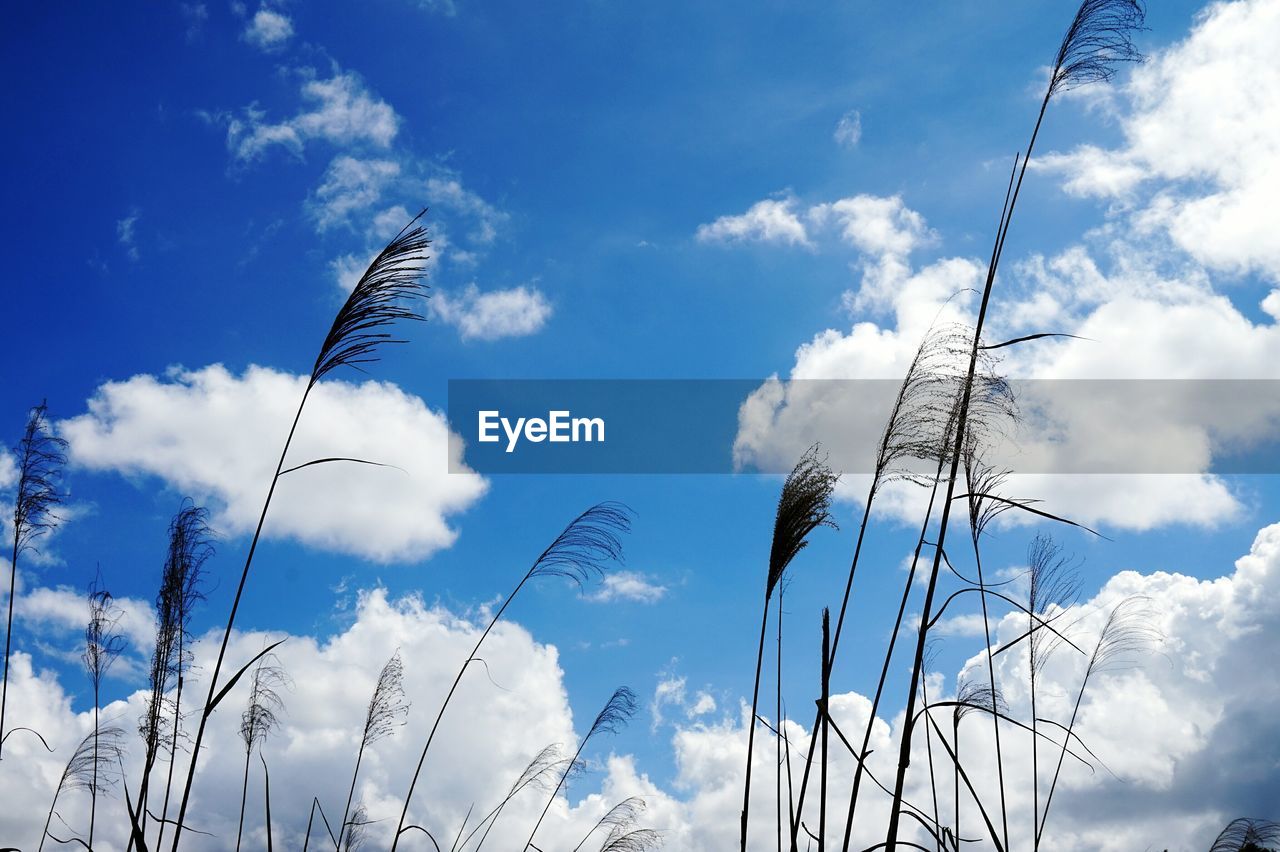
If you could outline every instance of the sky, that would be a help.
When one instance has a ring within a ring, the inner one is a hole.
[[[228,659],[247,661],[270,637],[293,680],[281,729],[267,741],[277,838],[300,839],[312,795],[338,809],[376,672],[398,647],[413,708],[404,727],[371,756],[358,790],[376,843],[389,834],[429,720],[484,621],[563,526],[598,501],[621,500],[636,514],[622,563],[585,589],[548,577],[522,590],[484,655],[489,675],[467,678],[413,813],[442,836],[454,833],[472,802],[485,810],[546,742],[576,743],[616,687],[634,689],[640,709],[624,732],[588,744],[589,767],[553,805],[545,845],[571,847],[612,804],[635,794],[672,851],[735,849],[751,681],[779,476],[816,439],[836,449],[866,439],[829,411],[804,379],[900,378],[931,325],[972,320],[1012,156],[1024,149],[1071,4],[1038,0],[1009,8],[978,0],[915,8],[863,3],[478,4],[463,0],[374,0],[366,4],[205,2],[13,9],[3,33],[3,227],[9,247],[0,339],[0,431],[13,446],[31,406],[47,399],[55,431],[69,443],[62,524],[19,562],[8,722],[40,729],[56,752],[15,737],[0,764],[1,842],[34,847],[66,756],[92,726],[92,698],[79,663],[88,586],[97,575],[118,599],[128,648],[104,685],[104,715],[132,733],[145,696],[153,608],[170,519],[187,497],[208,508],[219,537],[205,603],[195,613],[197,677],[209,668],[272,470],[319,343],[369,258],[421,209],[432,241],[425,318],[366,372],[334,373],[310,399],[290,458],[339,455],[378,459],[401,470],[329,465],[284,480],[266,523]],[[1078,335],[1010,348],[1000,368],[1012,377],[1044,379],[1275,379],[1280,356],[1280,244],[1269,216],[1280,171],[1280,1],[1153,4],[1136,42],[1147,60],[1051,102],[1001,265],[987,334],[994,340],[1047,331]],[[1096,681],[1082,706],[1081,734],[1109,769],[1067,768],[1048,828],[1058,849],[1203,849],[1232,817],[1268,817],[1280,795],[1279,687],[1267,673],[1280,628],[1271,603],[1280,584],[1280,485],[1274,476],[1211,473],[1222,434],[1247,443],[1277,424],[1272,399],[1248,422],[1193,410],[1171,426],[1121,406],[1078,415],[1060,452],[1109,473],[1014,475],[1008,488],[1104,535],[1005,516],[989,536],[983,560],[1017,587],[1033,535],[1050,530],[1077,565],[1083,588],[1072,618],[1086,637],[1126,595],[1148,600],[1160,642]],[[750,379],[722,475],[449,473],[466,459],[465,426],[448,422],[448,381],[459,379]],[[832,716],[861,731],[917,530],[922,491],[899,483],[877,498],[844,651],[834,673]],[[853,474],[837,489],[836,530],[820,529],[795,563],[786,593],[788,726],[800,748],[817,683],[819,610],[839,605],[867,482]],[[218,849],[235,830],[243,758],[238,709],[216,713],[195,797],[192,848]],[[982,617],[972,606],[949,614],[930,685],[945,697],[981,663]],[[910,671],[895,665],[873,742],[888,774]],[[1063,655],[1045,674],[1051,709],[1068,715],[1084,662]],[[761,778],[752,843],[770,842],[773,745],[754,756]],[[1197,464],[1178,474],[1132,475],[1128,463],[1187,446]],[[518,843],[541,807],[528,795],[495,827],[495,842]],[[1001,662],[1010,707],[1024,710],[1024,656]],[[13,500],[14,457],[0,454],[0,502]],[[99,848],[123,848],[123,821],[105,819]],[[71,792],[62,833],[85,831]],[[990,785],[976,725],[973,772]],[[263,816],[250,807],[247,837],[264,840]],[[1010,640],[1021,623],[1010,614],[991,629]],[[1006,744],[1021,770],[1030,743]]]

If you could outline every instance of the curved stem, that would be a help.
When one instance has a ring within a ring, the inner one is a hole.
[[[764,646],[767,630],[770,595],[766,592],[760,632],[752,700],[751,713],[748,724],[748,735],[743,805],[740,817],[740,851],[746,852],[753,756],[753,749]]]
[[[886,684],[892,657],[901,628],[930,521],[938,490],[938,483],[943,463],[940,458],[924,520],[913,556],[895,621],[865,729],[854,777],[842,846],[843,852],[848,852],[861,782],[866,767],[861,757],[866,754],[874,724]]]
[[[19,530],[15,523],[13,546],[12,548],[7,621],[4,660],[3,685],[0,689],[0,759],[2,759],[4,736],[4,721],[7,704],[7,686],[11,645],[14,603],[16,591],[16,569],[19,553]]]
[[[285,459],[310,393],[314,386],[314,381],[309,383],[303,394],[284,445],[253,535],[222,639],[217,659],[210,680],[208,695],[201,713],[174,830],[172,850],[177,852],[200,754],[200,750],[208,721],[213,711],[213,704],[218,688],[218,679],[225,657],[231,633],[270,505],[283,468]]]
[[[532,567],[517,585],[493,617],[477,641],[470,654],[458,672],[434,721],[425,744],[422,750],[403,803],[402,810],[392,842],[391,852],[397,849],[400,838],[407,829],[405,824],[410,803],[425,762],[427,754],[450,702],[468,667],[491,631],[515,597],[532,575]]]
[[[983,620],[986,655],[991,699],[994,705],[997,694],[994,670],[990,625],[979,541],[979,533],[975,530],[972,537],[975,562],[978,578]],[[992,713],[995,744],[1002,824],[1005,847],[1009,849],[1007,804],[1004,778],[1002,748],[1000,729],[1000,714]]]

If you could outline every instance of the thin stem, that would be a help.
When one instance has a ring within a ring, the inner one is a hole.
[[[236,847],[237,852],[240,850],[247,799],[247,789],[251,752],[251,748],[246,750],[246,754],[243,778],[242,795],[240,806],[239,818]]]
[[[342,820],[338,837],[335,843],[335,852],[340,850],[342,839],[347,832],[347,825],[350,809],[366,743],[366,738],[362,736],[362,741],[358,751],[357,758],[350,785],[349,792],[342,816]]]
[[[89,829],[88,846],[92,850],[96,818],[96,802],[98,789],[99,737],[99,696],[100,688],[95,678],[94,689],[94,737],[93,756],[92,785],[90,789],[91,811]]]
[[[832,651],[828,610],[824,609],[822,620],[821,710],[822,716],[821,745],[820,790],[818,852],[823,852],[825,845],[825,838],[828,780],[828,764],[829,712],[831,657]]]
[[[861,552],[878,483],[874,482],[868,492],[848,576],[832,642],[832,659],[839,644],[843,622],[851,595],[852,587]],[[799,816],[802,813],[807,790],[809,775],[812,766],[817,740],[817,736],[811,736],[809,748],[801,778],[799,796],[795,807],[797,818],[791,828],[790,852],[798,852],[798,833],[801,823]],[[815,732],[821,720],[821,709],[815,716],[813,725],[810,730]]]
[[[434,721],[414,772],[406,795],[397,827],[391,846],[391,852],[397,849],[400,838],[406,830],[405,824],[410,803],[425,762],[430,747],[450,702],[470,663],[474,661],[480,647],[512,601],[533,574],[532,567],[503,603],[480,636],[467,659],[459,670]]]
[[[960,464],[963,453],[969,409],[981,340],[999,261],[1027,167],[1051,95],[1051,90],[1045,95],[1018,178],[1002,221],[984,285],[955,432],[951,465],[934,558],[922,613],[902,738],[894,796],[886,839],[886,850],[894,852],[900,823],[900,807],[907,769],[910,763],[911,738],[915,705],[927,636],[929,619],[935,594]]]
[[[0,689],[0,759],[2,759],[4,736],[4,722],[7,703],[7,686],[11,645],[14,602],[16,590],[16,569],[19,552],[19,530],[15,523],[12,552],[8,604],[8,610],[5,645],[3,680],[3,685]]]
[[[892,657],[903,621],[936,499],[943,461],[940,457],[924,519],[913,555],[900,604],[883,663],[864,733],[859,758],[866,754],[887,679]],[[865,767],[863,760],[859,759],[855,770],[842,847],[843,852],[848,852],[861,782]]]
[[[782,852],[783,840],[782,799],[782,742],[783,738],[782,705],[782,630],[784,589],[779,585],[779,601],[776,614],[776,679],[775,718],[778,728],[775,740],[775,767],[777,846],[777,852]]]
[[[974,530],[972,537],[976,568],[981,602],[990,693],[993,701],[998,694],[995,679],[990,626],[978,531]],[[1004,777],[999,713],[992,713],[997,764],[997,768],[1004,846],[1009,849],[1007,805]]]
[[[311,390],[315,386],[313,382],[308,384],[303,394],[284,445],[253,535],[222,639],[217,659],[210,680],[208,695],[200,716],[174,830],[172,850],[177,852],[200,754],[200,750],[208,721],[213,712],[212,705],[217,692],[218,680],[256,549],[259,542],[265,521],[286,457]]]
[[[767,628],[770,599],[770,594],[766,591],[759,639],[751,711],[748,723],[748,736],[743,806],[740,817],[740,851],[746,852],[753,756],[753,748],[764,647]]]

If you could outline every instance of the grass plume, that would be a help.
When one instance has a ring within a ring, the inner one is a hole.
[[[60,477],[66,462],[66,442],[52,433],[45,401],[29,412],[22,438],[14,449],[18,470],[17,490],[14,501],[3,677],[0,687],[0,760],[3,756],[3,745],[6,738],[5,726],[9,664],[12,642],[14,602],[16,593],[16,573],[20,556],[34,548],[34,541],[55,529],[60,520],[55,511],[65,498],[60,488]]]

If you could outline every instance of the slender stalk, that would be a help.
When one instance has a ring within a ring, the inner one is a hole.
[[[825,847],[828,776],[828,741],[830,724],[829,711],[831,660],[832,651],[830,629],[830,611],[824,608],[822,616],[821,703],[822,722],[821,733],[821,749],[819,823],[818,852],[823,852]]]
[[[938,852],[942,852],[941,845],[941,825],[939,815],[939,811],[932,745],[932,736],[931,729],[926,728],[926,746],[929,771],[930,787],[932,795],[933,815],[935,838],[938,844]],[[925,707],[929,706],[927,695],[927,677],[921,682],[922,702]]]
[[[906,580],[900,604],[888,645],[864,733],[855,771],[842,846],[843,852],[848,852],[861,782],[865,769],[865,760],[874,724],[887,680],[892,657],[901,628],[909,598],[935,504],[942,465],[940,459],[920,532]]]
[[[308,384],[301,399],[282,450],[252,538],[233,601],[209,683],[208,693],[200,715],[173,834],[172,852],[177,852],[186,815],[207,723],[213,712],[213,704],[218,688],[218,681],[235,621],[268,511],[283,469],[286,457],[308,398],[314,384]]]
[[[4,728],[4,721],[7,704],[7,686],[13,622],[14,599],[16,594],[16,571],[19,550],[17,533],[15,532],[10,561],[10,573],[9,592],[7,604],[8,613],[5,640],[5,647],[3,681],[3,685],[0,689],[0,760],[3,756]]]
[[[395,852],[401,837],[408,829],[406,825],[409,807],[431,745],[453,697],[465,673],[487,637],[524,586],[535,576],[551,575],[569,578],[580,585],[591,576],[603,573],[604,563],[621,559],[621,544],[617,535],[630,529],[630,511],[618,504],[602,503],[588,509],[571,522],[533,564],[504,601],[490,621],[456,675],[432,725],[411,779],[391,846],[391,852]]]
[[[251,755],[251,750],[246,750],[242,786],[242,795],[240,805],[236,847],[237,852],[239,852],[241,845],[247,798],[247,788],[249,773],[249,767]]]
[[[177,760],[180,716],[181,718],[181,700],[185,678],[180,669],[177,678],[177,683],[175,693],[172,732],[170,747],[170,758],[167,774],[158,835],[156,843],[156,848],[161,850],[167,821],[175,765]],[[183,652],[183,640],[180,635],[178,643],[178,656],[181,661]]]
[[[740,819],[740,847],[742,852],[746,851],[748,816],[749,812],[753,757],[754,753],[753,747],[756,724],[758,700],[764,647],[768,622],[770,596],[767,592],[765,597],[759,639],[751,709],[751,714],[748,721],[747,762],[744,788],[744,799]]]
[[[18,460],[19,475],[13,509],[12,541],[3,669],[0,685],[0,760],[3,756],[9,665],[12,646],[14,604],[16,595],[16,571],[20,555],[33,547],[34,540],[52,531],[61,520],[54,511],[64,498],[58,486],[61,469],[66,462],[65,453],[66,441],[51,434],[47,420],[47,404],[43,401],[29,412],[22,439],[14,453]]]
[[[598,715],[567,765],[565,771],[560,774],[558,781],[522,849],[526,852],[532,847],[534,838],[556,797],[579,760],[588,743],[597,733],[604,732],[615,733],[633,715],[637,707],[634,693],[626,687],[620,687],[612,696]]]
[[[775,739],[775,767],[777,852],[782,852],[783,840],[782,799],[782,744],[784,728],[782,718],[782,640],[783,600],[785,588],[780,586],[779,591],[779,599],[776,616],[776,674],[775,719],[777,726],[777,735]]]
[[[987,599],[979,541],[979,534],[976,529],[972,538],[984,629],[985,649],[989,686],[992,696],[998,695],[995,679],[994,664]],[[1006,849],[1010,848],[1009,844],[1007,804],[1003,767],[1003,758],[999,719],[999,714],[992,713],[995,746],[1002,826],[1002,835]],[[1035,739],[1033,734],[1033,749]]]
[[[424,230],[416,225],[424,209],[374,259],[336,316],[318,354],[285,441],[251,540],[210,680],[208,694],[201,712],[174,830],[172,850],[177,851],[208,721],[216,707],[220,676],[231,634],[266,518],[277,486],[285,470],[284,463],[310,393],[324,376],[342,366],[358,367],[376,360],[376,350],[380,345],[400,342],[381,329],[398,320],[423,319],[414,311],[399,304],[400,300],[421,294],[424,286],[420,283],[425,257],[423,251],[428,244]],[[324,459],[302,465],[332,461],[345,459]]]

